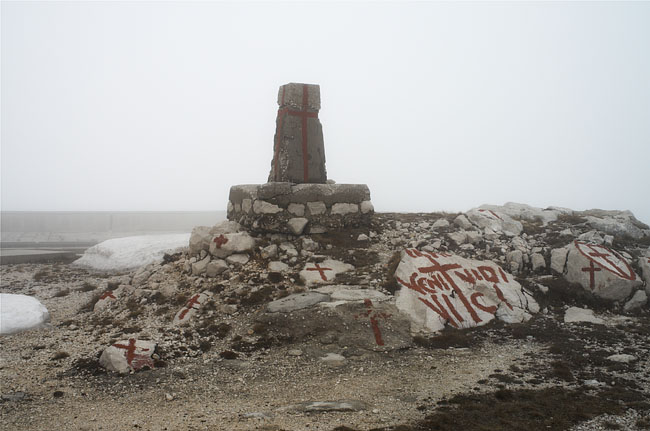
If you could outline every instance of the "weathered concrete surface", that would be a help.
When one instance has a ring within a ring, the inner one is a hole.
[[[289,83],[280,87],[278,98],[279,108],[276,121],[276,130],[274,138],[274,155],[268,181],[273,182],[312,183],[323,183],[327,182],[322,126],[318,118],[318,112],[320,108],[320,89],[318,85],[308,84]]]

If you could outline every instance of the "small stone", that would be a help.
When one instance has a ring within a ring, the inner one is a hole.
[[[595,316],[593,311],[589,309],[584,309],[576,307],[571,307],[566,310],[564,318],[564,323],[572,323],[585,322],[597,324],[605,324],[604,320],[599,318]]]
[[[229,264],[238,265],[244,265],[249,262],[250,257],[246,254],[233,254],[227,257],[226,256],[226,260]]]
[[[311,215],[318,215],[325,214],[327,208],[324,202],[320,201],[316,201],[318,202],[309,202],[307,203],[307,207]]]
[[[303,217],[299,217],[297,218],[292,218],[288,220],[287,224],[291,232],[295,235],[301,235],[304,229],[308,222],[308,219]]]
[[[264,259],[272,259],[277,257],[278,253],[278,248],[276,244],[272,244],[268,246],[261,249],[261,257]]]
[[[642,307],[647,303],[647,293],[643,290],[637,290],[629,301],[625,304],[624,309],[625,312],[633,311]]]
[[[449,226],[450,224],[446,219],[442,218],[435,221],[432,226],[435,229],[441,228],[445,228]]]
[[[292,214],[299,217],[303,217],[305,212],[305,206],[304,204],[290,203],[288,206],[288,212]]]
[[[289,270],[289,266],[287,264],[280,261],[271,261],[268,266],[268,270],[272,272],[276,272],[280,273],[285,272]]]
[[[327,353],[324,357],[320,358],[321,361],[329,365],[334,366],[340,366],[344,365],[346,361],[345,357],[339,354],[333,353]]]
[[[332,206],[331,215],[343,215],[355,213],[359,213],[359,208],[357,204],[345,203],[336,203]]]
[[[629,363],[637,360],[638,359],[634,356],[629,354],[615,354],[613,355],[609,356],[605,359],[615,362],[624,363]]]
[[[167,401],[172,401],[174,398],[172,394],[167,393],[166,392],[165,397]]]
[[[300,356],[304,353],[299,349],[292,349],[287,352],[289,356]]]
[[[357,241],[368,241],[369,239],[369,237],[365,234],[361,233],[357,238]]]

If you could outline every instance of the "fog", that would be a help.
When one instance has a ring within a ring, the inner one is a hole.
[[[340,183],[368,183],[377,211],[463,211],[484,203],[521,202],[537,206],[558,205],[573,208],[630,209],[644,222],[650,222],[650,171],[650,3],[295,3],[19,2],[1,2],[1,206],[3,211],[197,211],[225,209],[230,185],[266,182],[272,156],[278,86],[290,82],[320,83],[328,176]]]

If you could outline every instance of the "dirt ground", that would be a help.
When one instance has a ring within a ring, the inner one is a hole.
[[[165,358],[160,367],[124,376],[104,372],[96,363],[103,342],[122,335],[129,328],[103,335],[84,327],[92,320],[79,311],[95,293],[87,286],[99,286],[105,277],[61,264],[4,265],[1,270],[3,292],[35,295],[50,309],[51,321],[48,327],[0,338],[1,430],[50,430],[55,429],[108,430],[144,429],[149,430],[418,430],[451,429],[462,424],[463,429],[565,429],[593,418],[600,418],[588,429],[648,429],[650,409],[650,319],[647,313],[622,319],[612,315],[609,325],[563,325],[552,312],[538,315],[528,324],[506,326],[496,323],[472,330],[448,332],[431,339],[417,337],[414,347],[382,353],[307,338],[238,354],[236,359],[223,359],[226,344],[185,357]],[[310,412],[300,407],[300,402],[350,400],[361,402],[359,411]],[[631,353],[639,359],[629,364],[611,363],[604,358],[613,353]],[[320,359],[328,353],[342,354],[346,360],[329,364]],[[253,319],[255,310],[233,319],[233,326]],[[565,405],[574,405],[573,411],[563,411]]]

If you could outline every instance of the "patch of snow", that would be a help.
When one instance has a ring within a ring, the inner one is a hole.
[[[72,264],[84,268],[106,271],[124,271],[161,261],[165,253],[172,253],[189,245],[190,233],[184,234],[173,234],[138,236],[111,239],[98,244],[86,250],[83,256]]]
[[[37,299],[31,296],[15,294],[6,294],[0,293],[0,335],[5,335],[12,334],[40,327],[49,321],[49,314],[47,308]]]

